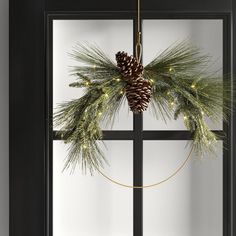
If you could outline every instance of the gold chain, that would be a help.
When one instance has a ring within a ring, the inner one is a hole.
[[[136,186],[124,184],[113,179],[107,175],[99,169],[96,170],[104,177],[111,182],[117,185],[128,188],[137,189],[142,189],[156,187],[166,182],[171,179],[175,176],[184,168],[188,161],[191,157],[191,155],[193,151],[193,146],[192,146],[189,153],[187,157],[184,161],[177,169],[177,170],[166,178],[158,182],[152,184],[140,186]]]

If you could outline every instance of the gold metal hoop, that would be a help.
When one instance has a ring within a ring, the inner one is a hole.
[[[166,182],[171,179],[175,176],[183,169],[190,158],[193,150],[193,146],[192,146],[189,153],[187,157],[182,164],[178,167],[176,171],[166,178],[158,182],[151,184],[147,185],[139,186],[128,185],[115,180],[107,175],[102,171],[98,168],[97,169],[98,172],[105,178],[112,183],[126,188],[137,189],[142,189],[156,187]],[[141,34],[142,34],[140,24],[141,21],[140,16],[140,0],[137,0],[137,38],[135,51],[136,57],[139,63],[141,61],[142,53]]]
[[[140,186],[136,186],[124,184],[120,182],[113,179],[107,175],[99,169],[96,170],[105,178],[111,182],[115,184],[126,188],[137,189],[142,189],[156,187],[166,182],[171,179],[179,173],[185,166],[188,161],[191,157],[191,155],[193,151],[193,146],[192,146],[189,153],[187,157],[182,164],[178,167],[176,171],[166,178],[158,182],[152,184]]]

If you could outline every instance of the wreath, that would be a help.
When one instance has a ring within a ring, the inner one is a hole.
[[[222,76],[217,76],[217,72],[207,72],[210,61],[210,57],[186,40],[180,43],[176,43],[165,50],[144,67],[138,58],[131,56],[124,52],[118,52],[115,57],[116,62],[110,59],[98,46],[87,44],[77,44],[74,48],[71,54],[72,58],[83,65],[79,66],[74,66],[71,72],[76,78],[76,81],[68,86],[79,88],[85,88],[84,95],[80,98],[65,102],[59,105],[54,117],[54,125],[61,128],[59,130],[65,141],[69,146],[68,156],[65,164],[65,168],[80,166],[84,171],[88,170],[92,173],[102,167],[107,160],[102,151],[98,140],[102,140],[103,133],[100,127],[101,122],[112,125],[117,114],[126,98],[131,111],[136,114],[144,112],[148,107],[153,115],[158,119],[168,120],[182,118],[186,127],[192,134],[193,140],[191,143],[193,149],[199,156],[210,152],[214,152],[217,139],[217,134],[210,130],[206,122],[206,116],[213,122],[218,122],[223,118],[226,122],[230,113],[231,89],[231,85],[230,78],[222,80]]]

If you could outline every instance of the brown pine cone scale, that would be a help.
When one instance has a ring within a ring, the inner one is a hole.
[[[133,57],[124,52],[118,52],[116,55],[117,65],[120,70],[124,80],[128,83],[127,84],[125,88],[126,95],[131,111],[132,111],[137,114],[141,113],[147,109],[151,98],[152,90],[151,84],[150,81],[143,78],[143,68],[142,64],[137,61],[136,58]]]

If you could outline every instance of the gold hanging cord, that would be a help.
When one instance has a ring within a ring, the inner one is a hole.
[[[170,175],[166,178],[158,182],[151,184],[147,185],[139,186],[128,185],[115,180],[104,173],[104,172],[97,168],[97,171],[105,178],[109,181],[113,183],[122,187],[134,189],[142,189],[156,187],[166,182],[176,176],[185,166],[190,158],[193,151],[193,146],[192,146],[189,153],[187,157],[183,162],[176,170],[175,172]],[[142,53],[141,34],[141,29],[140,25],[141,21],[140,16],[140,0],[137,0],[138,9],[137,12],[137,36],[136,49],[135,54],[136,52],[136,57],[139,63],[141,61]]]
[[[140,63],[142,55],[142,51],[141,36],[142,36],[141,29],[140,24],[141,26],[140,8],[140,0],[137,0],[137,9],[138,7],[137,14],[137,33],[136,38],[137,36],[136,43],[136,48],[135,55],[136,53],[136,58]]]

